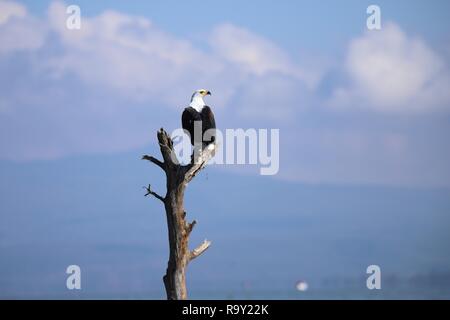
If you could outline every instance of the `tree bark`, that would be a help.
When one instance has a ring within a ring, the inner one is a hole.
[[[145,155],[141,158],[151,162],[160,167],[166,173],[166,183],[167,191],[165,197],[163,197],[151,190],[151,186],[146,187],[147,192],[145,196],[151,195],[164,203],[166,213],[168,230],[169,246],[170,251],[168,265],[166,272],[163,278],[168,300],[174,300],[187,299],[186,281],[186,277],[185,273],[188,263],[203,253],[212,243],[206,240],[191,252],[189,249],[189,237],[196,223],[195,219],[189,223],[186,219],[186,213],[184,209],[184,191],[190,181],[194,178],[197,173],[205,167],[207,163],[214,155],[215,149],[215,144],[210,144],[206,149],[196,148],[192,155],[190,164],[186,165],[180,165],[173,149],[173,143],[169,135],[162,128],[157,132],[157,136],[163,160],[163,162],[151,156]]]

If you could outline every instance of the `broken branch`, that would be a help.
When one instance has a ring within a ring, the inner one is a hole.
[[[162,201],[163,202],[165,202],[165,199],[161,196],[155,192],[151,190],[151,186],[149,183],[148,187],[143,187],[147,192],[144,196],[152,195],[156,198]]]
[[[161,161],[157,159],[152,156],[144,155],[142,158],[142,160],[146,160],[151,162],[155,164],[161,168],[161,169],[165,170],[165,166],[164,162]]]
[[[196,248],[190,252],[189,260],[191,261],[192,260],[199,256],[205,251],[208,249],[211,244],[211,242],[205,239],[203,243],[201,244]]]

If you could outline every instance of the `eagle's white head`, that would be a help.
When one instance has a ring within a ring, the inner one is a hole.
[[[211,95],[211,93],[209,90],[203,89],[199,89],[195,91],[194,92],[191,99],[190,106],[197,110],[199,113],[201,110],[205,105],[205,103],[203,99],[206,95]]]

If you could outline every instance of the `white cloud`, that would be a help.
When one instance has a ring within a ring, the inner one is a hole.
[[[18,17],[22,18],[26,16],[27,12],[26,7],[20,4],[10,1],[0,1],[0,25],[6,23],[10,18],[14,17]]]
[[[268,40],[249,31],[243,28],[238,27],[231,24],[224,24],[215,28],[210,38],[216,53],[232,63],[236,63],[246,71],[258,75],[263,75],[269,72],[279,72],[291,75],[297,75],[299,72],[294,64],[290,60],[286,53]]]
[[[81,30],[70,30],[65,27],[66,12],[64,3],[53,2],[48,11],[48,19],[52,31],[57,34],[63,46],[63,53],[42,62],[54,76],[63,76],[68,73],[75,74],[87,83],[97,86],[106,86],[126,96],[134,101],[159,101],[166,105],[178,108],[187,104],[187,98],[193,88],[207,87],[212,89],[217,108],[225,106],[231,99],[242,95],[242,87],[263,78],[284,76],[293,86],[297,83],[301,86],[305,84],[311,87],[318,81],[318,74],[308,74],[292,61],[284,51],[268,40],[249,31],[229,24],[219,25],[212,31],[208,44],[213,48],[212,52],[199,49],[190,42],[167,33],[155,26],[147,18],[131,16],[112,11],[107,11],[95,17],[82,19]],[[254,114],[250,108],[241,114],[248,116],[255,115],[264,116],[269,114],[258,112]],[[286,96],[296,91],[284,90]]]
[[[48,9],[48,18],[50,30],[56,34],[62,45],[62,54],[51,57],[42,62],[42,67],[47,67],[46,71],[57,77],[74,74],[88,84],[110,88],[134,101],[158,101],[163,104],[175,108],[186,105],[192,88],[203,87],[211,88],[214,93],[214,100],[218,109],[225,107],[231,99],[241,97],[243,88],[261,79],[285,77],[284,81],[290,83],[289,88],[298,85],[313,88],[320,76],[318,72],[304,72],[283,50],[268,40],[245,29],[228,24],[219,25],[212,31],[207,44],[212,46],[212,53],[198,48],[188,41],[165,32],[152,24],[147,18],[131,16],[109,10],[91,18],[83,17],[81,30],[70,30],[65,27],[66,12],[64,3],[54,1]],[[247,116],[256,115],[270,117],[268,113],[252,112],[253,108],[249,107],[240,114]],[[284,96],[292,95],[296,90],[284,90]]]
[[[331,104],[336,106],[367,108],[382,112],[404,112],[431,111],[438,108],[449,107],[450,101],[450,95],[446,89],[450,84],[448,68],[443,59],[425,44],[421,39],[409,37],[395,24],[389,22],[379,31],[367,31],[365,35],[354,40],[350,44],[345,66],[345,70],[350,80],[350,85],[346,87],[338,87],[335,91]]]
[[[64,54],[53,58],[49,63],[55,73],[60,74],[67,72],[74,73],[87,83],[106,86],[126,95],[133,100],[138,100],[142,101],[154,99],[170,104],[175,102],[170,98],[174,95],[173,88],[180,87],[188,87],[188,81],[192,82],[193,75],[200,79],[208,80],[208,74],[216,75],[222,71],[219,63],[199,50],[193,47],[191,43],[168,34],[153,26],[148,19],[130,16],[111,11],[107,11],[94,18],[83,18],[81,30],[68,30],[65,26],[65,6],[58,2],[50,6],[48,15],[53,29],[60,37],[64,46]],[[189,86],[188,92],[193,88]],[[187,101],[175,101],[181,103]]]
[[[39,21],[29,16],[26,9],[23,5],[8,1],[0,1],[0,53],[6,53],[18,50],[35,50],[42,46],[44,42],[44,37],[43,26],[39,22]]]
[[[109,11],[90,17],[82,16],[81,29],[69,30],[66,26],[66,5],[61,2],[51,2],[45,18],[36,18],[26,13],[26,8],[11,2],[4,23],[0,25],[1,56],[0,65],[9,72],[1,75],[1,82],[12,83],[7,93],[2,99],[1,112],[8,115],[8,124],[2,126],[2,132],[15,129],[25,136],[15,141],[0,138],[3,158],[49,158],[84,152],[119,151],[137,147],[135,142],[144,143],[143,132],[149,128],[142,115],[146,115],[153,124],[156,114],[165,114],[164,110],[178,114],[188,104],[192,90],[201,87],[207,87],[213,91],[212,103],[216,112],[228,107],[230,113],[241,117],[286,120],[295,114],[296,106],[293,102],[297,94],[297,87],[311,86],[313,80],[280,48],[268,40],[245,29],[228,24],[217,26],[205,40],[206,49],[201,49],[189,41],[166,32],[156,26],[147,18]],[[39,117],[39,122],[29,126],[27,117]],[[18,51],[23,51],[12,66],[9,61]],[[278,110],[267,109],[269,102],[277,105]],[[58,136],[53,135],[59,128],[65,128]],[[239,108],[235,114],[233,108]],[[273,96],[277,99],[266,99]]]
[[[314,87],[319,78],[319,74],[306,71],[291,59],[288,54],[272,42],[246,29],[230,24],[222,24],[214,29],[210,38],[211,44],[217,55],[238,66],[240,70],[247,72],[253,75],[262,76],[272,73],[279,73],[284,75],[302,80],[311,87]]]

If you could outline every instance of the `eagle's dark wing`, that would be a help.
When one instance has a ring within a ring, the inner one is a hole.
[[[211,136],[211,141],[206,141],[206,143],[215,141],[215,132],[216,126],[214,114],[209,106],[204,106],[202,110],[201,111],[201,116],[203,123],[202,122],[203,128],[203,133],[208,130],[212,130],[213,131],[209,133],[210,138]]]
[[[190,136],[192,146],[193,144],[194,146],[194,121],[202,121],[202,119],[200,113],[193,108],[192,107],[189,107],[185,108],[182,114],[182,127]]]

